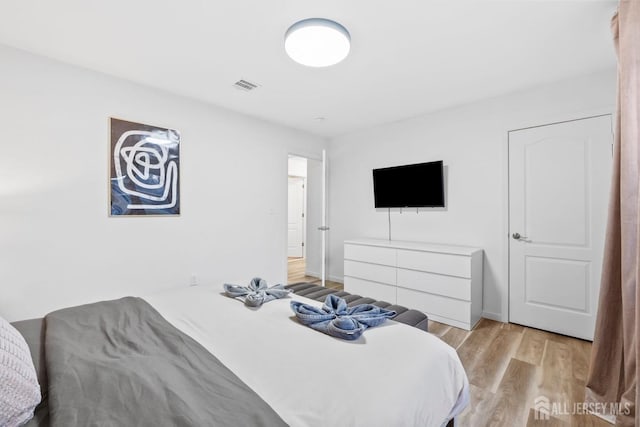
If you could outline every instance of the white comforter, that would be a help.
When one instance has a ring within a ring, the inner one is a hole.
[[[239,301],[224,296],[219,287],[196,286],[152,295],[144,298],[169,322],[204,346],[259,395],[291,426],[375,426],[388,427],[413,426],[418,427],[439,426],[461,411],[468,402],[468,384],[465,372],[454,349],[432,335],[400,323],[389,321],[381,326],[367,330],[359,340],[351,342],[336,339],[299,324],[289,306],[292,299],[320,306],[318,302],[298,296],[270,302],[257,309],[249,309]]]

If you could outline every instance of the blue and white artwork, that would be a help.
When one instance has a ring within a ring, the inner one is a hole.
[[[179,131],[111,118],[110,216],[150,215],[180,215],[180,193],[179,189],[180,163],[179,153],[180,143]]]

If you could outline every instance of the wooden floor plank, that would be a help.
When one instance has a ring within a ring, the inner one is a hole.
[[[468,373],[470,383],[480,387],[485,388],[495,393],[497,388],[508,365],[522,339],[522,333],[520,332],[507,329],[498,328],[496,333],[490,345],[485,347],[477,360],[471,373]],[[471,339],[471,335],[467,340]]]
[[[572,361],[573,375],[575,379],[581,382],[586,382],[590,360],[591,347],[591,343],[586,341],[575,339],[568,340],[572,353]]]
[[[537,390],[536,384],[537,372],[539,368],[532,364],[511,358],[503,376],[496,393],[496,404],[493,409],[488,425],[503,426],[524,426],[528,420],[528,409],[533,405]]]
[[[540,395],[545,396],[558,405],[565,406],[570,408],[574,405],[575,382],[573,375],[573,364],[571,348],[569,344],[555,341],[547,340],[541,368],[539,388]],[[569,422],[569,415],[558,415],[558,418]]]
[[[451,326],[441,323],[430,320],[428,322],[428,330],[433,334],[439,337],[441,337],[452,328]]]
[[[454,327],[450,327],[440,338],[448,344],[454,348],[458,348],[462,343],[470,334],[472,332],[466,330]]]
[[[496,402],[494,393],[470,384],[470,403],[463,413],[458,416],[456,421],[458,426],[467,426],[480,427],[489,426],[488,421],[490,420],[492,412]]]
[[[549,417],[549,419],[536,419],[535,413],[534,409],[530,409],[528,416],[528,420],[526,426],[527,427],[569,427],[569,423],[552,416]]]
[[[541,363],[544,350],[547,339],[546,335],[537,330],[529,329],[527,328],[523,333],[523,339],[516,353],[515,358],[519,360],[539,366]]]
[[[457,348],[460,359],[467,370],[467,374],[474,372],[475,365],[483,358],[483,354],[492,343],[497,335],[500,328],[500,322],[496,322],[488,319],[481,319],[467,339]]]
[[[573,379],[573,364],[571,348],[569,344],[547,340],[542,362],[543,374],[543,382],[542,386],[544,387],[545,381],[554,384],[561,380],[569,380]]]
[[[587,414],[580,414],[571,417],[570,423],[571,427],[612,427],[612,425],[606,421],[593,415]]]
[[[510,323],[501,323],[500,325],[501,329],[505,329],[522,333],[527,329],[526,327],[521,325]]]

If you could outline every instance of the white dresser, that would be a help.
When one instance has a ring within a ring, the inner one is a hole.
[[[482,305],[483,250],[478,248],[417,242],[394,241],[371,239],[346,240],[344,246],[344,287],[347,292],[373,298],[419,310],[428,315],[433,320],[469,330],[473,328],[481,317]]]

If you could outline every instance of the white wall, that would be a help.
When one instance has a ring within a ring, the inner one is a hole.
[[[302,157],[289,156],[288,161],[288,172],[289,176],[302,177],[306,178],[307,174],[307,159]]]
[[[273,283],[286,281],[287,177],[287,158],[289,151],[318,158],[324,143],[321,139],[184,98],[0,46],[0,120],[2,124],[0,166],[0,315],[11,321],[41,315],[56,308],[103,299],[142,294],[169,287],[189,285],[191,275],[196,273],[199,283],[244,283],[258,275]],[[181,217],[108,218],[108,116],[178,129],[181,133]]]
[[[392,238],[396,240],[426,241],[475,246],[485,249],[484,276],[484,316],[508,321],[508,286],[507,131],[515,129],[613,111],[615,96],[615,70],[607,70],[595,74],[560,82],[427,115],[417,118],[357,132],[333,139],[329,148],[330,246],[330,278],[341,281],[343,274],[343,240],[356,237],[388,238],[388,221],[387,210],[374,210],[371,169],[380,167],[444,159],[448,182],[446,210],[422,210],[419,214],[409,209],[402,213],[392,212]]]

